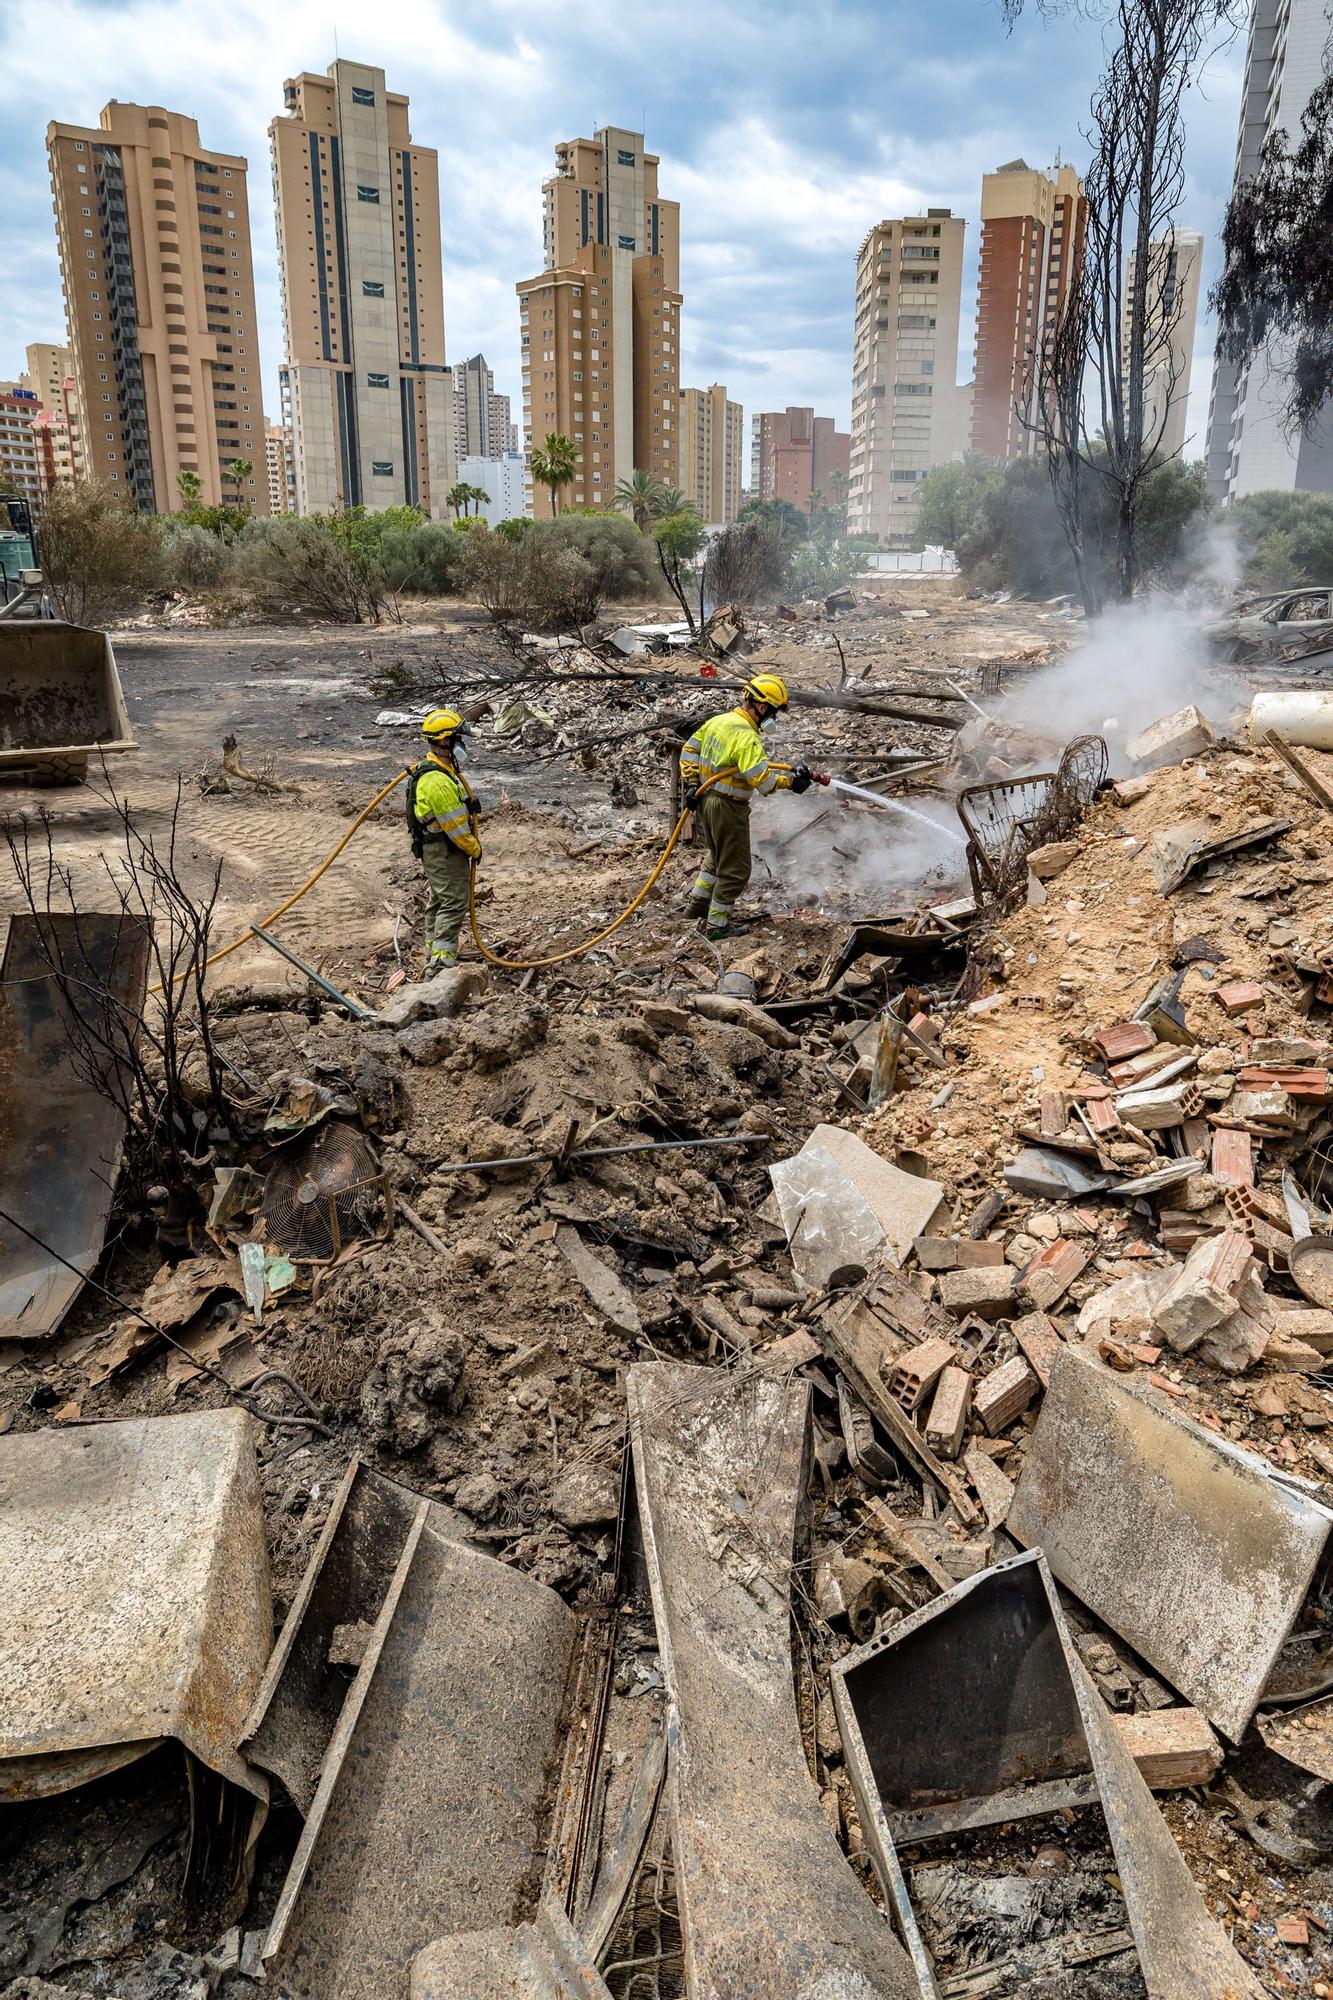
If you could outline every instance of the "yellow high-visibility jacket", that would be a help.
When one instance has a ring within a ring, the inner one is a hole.
[[[718,795],[747,802],[755,796],[791,787],[792,771],[771,764],[760,732],[745,711],[736,709],[713,716],[699,726],[681,750],[680,769],[686,786],[697,785],[723,771],[729,774],[709,789],[709,796]]]
[[[469,809],[473,796],[465,778],[457,770],[430,754],[419,769],[414,802],[416,817],[424,828],[446,834],[451,843],[473,860],[481,855],[481,845],[469,823]]]

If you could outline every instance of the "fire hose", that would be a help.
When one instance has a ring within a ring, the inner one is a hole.
[[[659,859],[636,896],[614,921],[581,944],[545,957],[529,960],[504,959],[491,951],[482,939],[476,913],[477,862],[474,858],[469,874],[469,922],[473,940],[483,959],[499,968],[518,971],[542,969],[583,955],[607,939],[639,909],[663,873],[693,808],[687,805],[676,820]],[[411,772],[405,768],[371,798],[332,850],[306,880],[271,913],[216,952],[210,954],[199,968],[189,967],[173,975],[173,985],[217,963],[269,927],[301,900],[335,861],[371,813]],[[735,767],[728,767],[702,782],[695,791],[696,798],[724,778],[734,775]],[[148,989],[150,994],[163,991],[163,982]],[[791,769],[785,765],[774,765],[777,770]]]

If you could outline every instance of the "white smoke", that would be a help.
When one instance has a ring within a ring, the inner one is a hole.
[[[829,915],[866,917],[919,901],[944,901],[967,888],[962,829],[950,802],[919,793],[905,802],[918,817],[884,808],[847,802],[820,788],[798,797],[783,793],[757,803],[751,820],[754,861],[753,894],[774,909],[812,908]]]
[[[1206,636],[1207,614],[1174,598],[1154,593],[1110,607],[1088,628],[1087,636],[1053,667],[1037,673],[1003,699],[995,711],[996,721],[1019,724],[1063,743],[1082,734],[1102,735],[1107,741],[1113,775],[1130,769],[1123,742],[1154,722],[1190,705],[1198,708],[1215,728],[1225,724],[1249,701],[1249,693],[1234,671],[1216,657]]]

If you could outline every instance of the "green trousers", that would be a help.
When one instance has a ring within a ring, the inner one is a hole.
[[[450,840],[426,841],[423,852],[423,865],[429,889],[425,922],[429,961],[456,965],[458,958],[458,938],[468,910],[470,861]]]
[[[735,904],[749,882],[752,870],[749,803],[725,797],[716,791],[708,791],[699,802],[698,814],[707,842],[707,854],[693,890],[693,900],[709,900],[708,923],[710,929],[724,928],[730,920]]]

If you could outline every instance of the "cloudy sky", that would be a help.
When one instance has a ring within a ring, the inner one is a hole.
[[[389,87],[410,95],[413,139],[440,152],[449,358],[483,350],[519,412],[516,282],[541,268],[541,187],[555,144],[609,122],[645,131],[647,149],[661,154],[660,187],[682,205],[683,382],[723,381],[749,412],[801,402],[848,422],[853,262],[863,232],[879,218],[942,205],[968,218],[969,265],[962,338],[971,339],[981,174],[1020,154],[1034,165],[1082,161],[1088,102],[1102,62],[1100,32],[1083,14],[1043,21],[1034,0],[1011,35],[990,0],[604,0],[476,0],[468,7],[404,0],[377,7],[274,0],[44,0],[41,9],[0,1],[0,377],[20,371],[25,343],[64,335],[44,141],[47,119],[93,124],[109,98],[155,103],[197,117],[205,145],[248,157],[266,396],[274,413],[281,335],[266,133],[289,74],[325,68],[337,53],[385,68]],[[1235,150],[1243,41],[1215,55],[1189,105],[1188,187],[1178,220],[1206,234],[1208,283]],[[1199,326],[1187,453],[1202,452],[1211,354],[1210,329]]]

